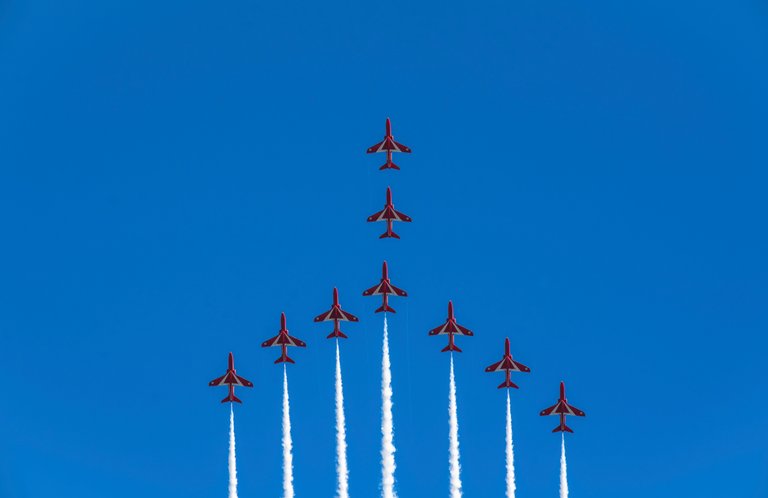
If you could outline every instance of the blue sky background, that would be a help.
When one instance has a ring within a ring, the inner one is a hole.
[[[382,258],[390,261],[393,282],[409,291],[391,322],[399,496],[447,497],[447,356],[438,352],[445,341],[425,334],[444,319],[446,302],[453,298],[459,321],[477,332],[456,360],[464,485],[467,497],[503,497],[503,392],[495,389],[501,377],[483,373],[510,336],[515,357],[533,368],[512,395],[519,498],[557,496],[559,437],[550,433],[557,421],[537,414],[557,398],[557,382],[567,380],[570,400],[589,415],[573,422],[568,444],[571,494],[578,497],[768,497],[765,366],[768,286],[766,216],[768,77],[768,9],[763,2],[573,1],[392,2],[10,1],[0,6],[0,373],[5,380],[0,405],[0,497],[225,497],[228,408],[217,402],[226,394],[205,384],[224,370],[227,351],[234,350],[239,372],[256,383],[236,409],[240,497],[280,496],[280,377],[276,351],[258,347],[277,331],[282,310],[292,333],[310,343],[290,369],[297,495],[328,498],[334,493],[333,344],[311,319],[330,304],[331,288],[338,285],[344,307],[362,318],[343,345],[352,497],[378,497],[381,316],[371,313],[378,303],[359,294],[378,280]],[[363,221],[382,206],[386,185],[392,185],[397,207],[415,218],[398,241],[376,239],[383,228]],[[399,159],[402,172],[379,172],[382,157],[363,154],[382,135],[385,116],[392,116],[396,138],[415,150]]]

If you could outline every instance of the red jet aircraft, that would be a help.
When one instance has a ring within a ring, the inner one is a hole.
[[[577,408],[569,404],[566,399],[564,382],[560,382],[560,397],[556,404],[541,411],[539,416],[560,415],[560,424],[551,432],[568,432],[573,433],[573,430],[566,425],[565,420],[566,416],[573,415],[582,417],[586,414]]]
[[[392,135],[390,119],[386,118],[386,133],[383,141],[372,146],[367,149],[367,154],[385,152],[387,156],[386,163],[379,168],[380,170],[389,169],[394,169],[398,170],[401,168],[392,162],[392,153],[395,152],[411,153],[411,149],[408,147],[395,141]]]
[[[395,238],[400,239],[400,236],[392,231],[392,225],[394,221],[405,222],[411,222],[412,220],[409,216],[395,210],[393,205],[391,188],[388,186],[386,193],[386,202],[383,210],[373,214],[367,218],[367,222],[374,222],[387,221],[387,231],[378,237],[381,238]]]
[[[395,310],[388,305],[388,296],[391,294],[403,297],[407,297],[407,292],[392,285],[388,276],[388,269],[386,261],[384,261],[382,271],[382,277],[380,283],[363,292],[363,296],[382,295],[383,297],[383,302],[382,306],[375,310],[376,313],[381,312],[390,312],[395,313]]]
[[[287,347],[289,346],[306,347],[306,343],[294,337],[290,336],[286,327],[286,318],[285,313],[281,313],[281,326],[278,335],[263,342],[261,346],[264,347],[269,347],[280,346],[282,351],[281,356],[274,362],[275,364],[283,362],[294,363],[296,362],[294,360],[287,356]]]
[[[528,373],[530,372],[530,368],[514,360],[510,352],[509,338],[505,338],[505,352],[502,360],[489,366],[484,370],[487,372],[494,372],[505,371],[505,381],[498,386],[499,389],[506,388],[519,388],[516,384],[511,381],[511,372],[519,372]]]
[[[449,338],[448,346],[441,350],[441,352],[445,352],[452,351],[461,352],[463,351],[454,344],[454,334],[458,334],[468,336],[472,336],[474,335],[472,331],[458,324],[454,316],[452,301],[449,301],[448,306],[448,316],[446,322],[442,325],[436,328],[432,329],[429,333],[430,336],[447,334]]]
[[[314,318],[314,322],[334,321],[334,329],[331,334],[326,337],[328,338],[348,338],[339,328],[339,322],[342,321],[359,322],[358,318],[350,313],[343,311],[339,303],[337,288],[333,288],[333,303],[330,310],[321,314]]]
[[[228,361],[228,367],[227,371],[224,375],[209,382],[209,386],[214,387],[224,385],[228,385],[229,389],[229,395],[221,401],[221,403],[232,402],[243,403],[240,399],[235,396],[234,391],[234,386],[249,387],[253,387],[253,383],[236,374],[234,363],[233,355],[230,351]]]

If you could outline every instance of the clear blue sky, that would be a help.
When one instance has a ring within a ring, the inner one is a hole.
[[[443,321],[447,299],[453,299],[460,322],[476,331],[456,361],[465,496],[480,498],[503,496],[503,392],[495,389],[501,377],[483,373],[510,336],[515,357],[533,368],[512,395],[519,497],[557,496],[559,438],[537,411],[555,402],[558,380],[567,380],[571,402],[588,412],[568,438],[570,487],[573,497],[767,497],[765,365],[768,287],[766,216],[768,81],[768,10],[762,1],[492,1],[482,2],[257,2],[41,0],[5,2],[0,9],[0,373],[4,379],[0,409],[0,497],[225,497],[228,408],[217,402],[226,393],[205,383],[224,371],[227,351],[235,351],[239,373],[255,382],[236,411],[241,497],[280,496],[280,369],[258,344],[275,333],[284,310],[292,333],[309,343],[290,368],[298,497],[331,497],[334,490],[333,345],[310,319],[330,304],[331,288],[338,285],[344,307],[362,318],[343,345],[352,497],[378,497],[381,317],[361,291],[377,281],[382,259],[390,260],[393,281],[410,292],[391,321],[398,487],[401,497],[447,497],[447,357],[426,331]],[[363,154],[381,136],[385,117],[392,116],[396,138],[414,148],[397,173],[376,170],[383,158]],[[382,228],[363,221],[382,206],[386,185],[392,185],[398,209],[414,217],[398,241],[376,239]]]

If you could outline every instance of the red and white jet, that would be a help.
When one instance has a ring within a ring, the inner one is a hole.
[[[516,384],[511,381],[511,372],[519,372],[528,373],[530,372],[530,368],[517,361],[513,360],[510,350],[509,338],[505,338],[505,352],[502,360],[489,366],[484,370],[487,372],[494,372],[505,371],[505,381],[498,386],[499,389],[506,388],[519,388]]]
[[[568,432],[573,433],[573,430],[566,425],[565,417],[569,415],[582,417],[586,414],[579,409],[569,404],[566,399],[564,382],[560,382],[560,397],[556,404],[541,411],[539,416],[559,415],[560,419],[560,424],[551,432]]]
[[[314,322],[334,321],[334,328],[331,334],[326,337],[328,338],[348,338],[339,328],[339,322],[342,321],[359,322],[358,318],[350,313],[343,311],[339,303],[337,288],[333,288],[333,303],[330,310],[321,314],[314,318]]]
[[[448,316],[446,322],[442,325],[433,329],[429,333],[430,336],[447,334],[449,339],[448,345],[440,352],[445,352],[452,351],[461,352],[463,351],[454,344],[454,334],[458,334],[468,336],[472,336],[474,335],[472,331],[458,324],[454,316],[452,301],[449,301],[448,306]]]
[[[403,213],[396,211],[393,204],[391,188],[388,186],[386,193],[386,202],[383,210],[373,214],[367,218],[367,222],[375,222],[386,221],[387,225],[387,231],[378,237],[381,238],[395,238],[400,239],[400,236],[392,231],[392,225],[394,221],[405,222],[412,222],[411,218]]]
[[[382,276],[380,283],[363,292],[363,296],[382,295],[383,299],[383,305],[374,311],[377,313],[380,312],[390,312],[395,313],[395,310],[388,305],[388,295],[396,295],[402,297],[407,297],[407,292],[392,285],[388,276],[388,269],[386,261],[383,261]]]
[[[281,313],[281,326],[278,335],[263,342],[261,346],[264,347],[271,347],[280,346],[282,351],[281,355],[274,363],[276,364],[284,362],[291,363],[295,363],[294,360],[287,356],[287,347],[291,346],[306,347],[306,343],[294,337],[290,336],[286,327],[286,318],[285,313]]]
[[[228,361],[228,367],[227,371],[224,375],[209,382],[209,386],[214,387],[225,385],[228,385],[229,389],[228,396],[221,400],[221,403],[232,402],[243,403],[240,399],[235,396],[234,391],[234,386],[247,387],[253,387],[253,383],[242,377],[237,375],[234,365],[233,355],[230,351]]]
[[[385,152],[387,156],[386,163],[379,168],[380,170],[389,169],[400,170],[399,166],[392,162],[392,152],[412,153],[411,149],[408,147],[395,141],[392,135],[390,119],[386,118],[386,133],[383,141],[372,146],[367,149],[367,154]]]

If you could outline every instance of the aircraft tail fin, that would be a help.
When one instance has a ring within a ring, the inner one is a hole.
[[[387,312],[396,313],[396,311],[391,307],[387,304],[385,304],[375,310],[375,313],[383,312]]]
[[[396,170],[400,170],[400,167],[393,162],[392,161],[388,161],[388,162],[382,165],[379,169],[380,170],[392,169]]]

